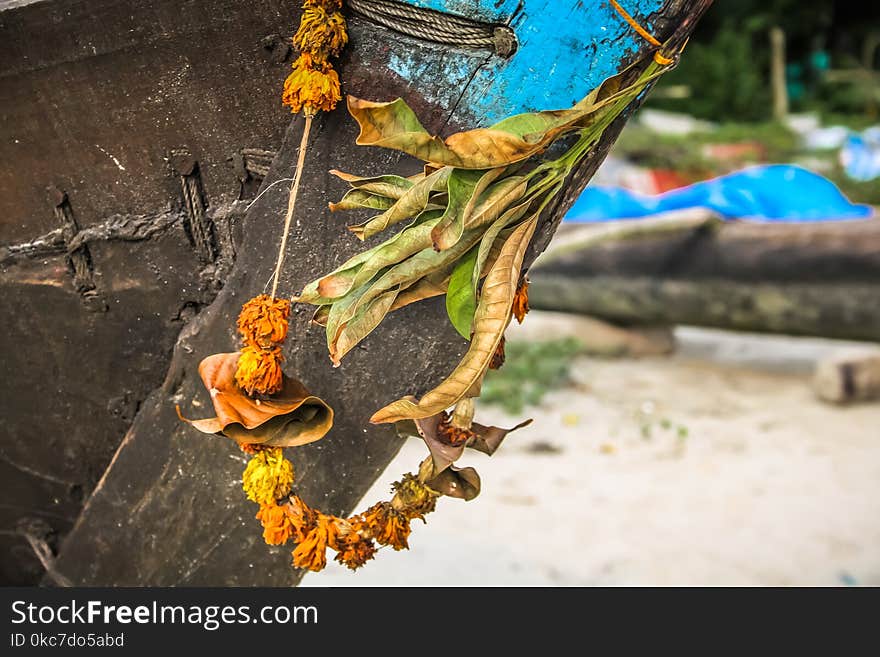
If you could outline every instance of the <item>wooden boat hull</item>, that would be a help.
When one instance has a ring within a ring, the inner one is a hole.
[[[242,300],[262,289],[272,267],[286,191],[277,185],[248,210],[260,187],[290,176],[299,126],[279,103],[279,88],[292,60],[286,37],[300,17],[292,2],[215,0],[132,2],[128,0],[0,1],[0,264],[0,297],[7,323],[1,347],[11,375],[0,382],[6,431],[0,439],[1,463],[18,504],[1,518],[0,559],[5,583],[31,583],[44,571],[18,530],[58,550],[57,575],[81,584],[288,584],[298,579],[282,557],[274,567],[252,568],[255,549],[264,554],[252,512],[236,490],[240,460],[220,440],[195,436],[177,423],[173,404],[192,399],[207,403],[194,372],[200,358],[234,346],[230,328]],[[341,65],[347,92],[381,101],[403,95],[432,132],[483,125],[518,111],[568,106],[647,47],[604,1],[412,0],[416,4],[510,27],[520,43],[511,57],[414,39],[350,13],[351,42]],[[401,444],[391,430],[366,428],[367,411],[400,394],[424,389],[444,374],[465,345],[444,322],[441,303],[404,311],[346,366],[330,375],[319,335],[298,315],[288,364],[337,408],[358,409],[338,420],[331,441],[301,450],[303,489],[316,503],[336,512],[351,507]],[[309,175],[281,289],[288,293],[359,248],[343,229],[349,218],[329,215],[325,204],[343,189],[324,172],[335,167],[364,173],[406,163],[379,151],[354,147],[355,125],[342,109],[322,118],[307,164]],[[627,7],[662,37],[671,33],[695,2],[634,0]],[[604,156],[605,144],[562,200],[569,203]],[[388,350],[401,357],[389,369]],[[536,242],[549,240],[550,224]]]

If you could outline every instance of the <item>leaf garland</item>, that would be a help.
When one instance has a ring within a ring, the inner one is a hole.
[[[445,139],[430,135],[402,99],[380,104],[348,96],[348,109],[361,128],[357,144],[393,148],[423,160],[424,171],[409,177],[391,174],[367,176],[331,171],[352,187],[338,203],[330,203],[331,210],[376,208],[381,213],[348,228],[362,241],[399,225],[407,224],[386,240],[354,256],[333,271],[307,284],[294,301],[318,306],[313,321],[325,327],[329,354],[334,366],[375,329],[388,313],[420,300],[446,294],[446,311],[454,328],[471,344],[465,357],[445,381],[418,399],[405,397],[376,412],[370,420],[377,423],[430,417],[479,390],[479,384],[507,327],[525,253],[543,209],[562,188],[567,177],[600,138],[604,130],[666,67],[652,61],[637,75],[630,68],[606,80],[570,109],[519,114],[489,127],[457,133]],[[547,161],[532,159],[566,134],[576,137],[558,158]]]

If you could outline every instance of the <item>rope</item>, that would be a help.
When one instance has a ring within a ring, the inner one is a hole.
[[[355,13],[382,26],[409,36],[446,45],[493,50],[498,56],[509,57],[516,49],[516,38],[512,30],[506,26],[482,22],[428,8],[419,7],[397,0],[348,0],[347,5]]]
[[[661,48],[662,44],[651,34],[643,27],[627,12],[623,8],[616,0],[607,0],[617,12],[633,29],[636,32],[649,43],[657,48]],[[663,66],[667,66],[674,63],[675,59],[664,56],[660,50],[654,52],[654,59],[656,63]]]

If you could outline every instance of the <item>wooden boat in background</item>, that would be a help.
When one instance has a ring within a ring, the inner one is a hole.
[[[280,104],[279,91],[292,59],[288,38],[299,17],[298,3],[279,0],[154,0],[0,0],[0,302],[4,319],[0,477],[6,500],[0,513],[0,579],[4,584],[69,583],[98,585],[289,584],[299,580],[283,555],[268,553],[238,486],[240,455],[222,440],[197,436],[177,421],[173,405],[208,403],[194,370],[202,356],[234,347],[231,325],[242,301],[262,289],[271,271],[287,192],[270,183],[290,176],[301,126]],[[346,92],[380,101],[403,95],[430,130],[443,134],[524,111],[570,106],[609,75],[652,49],[602,0],[411,0],[398,6],[434,9],[483,35],[483,46],[406,35],[380,17],[392,0],[352,0],[346,4],[352,42],[340,64]],[[316,504],[336,513],[350,509],[401,445],[391,429],[368,427],[369,413],[393,396],[425,389],[446,373],[464,344],[445,322],[441,301],[401,311],[339,370],[330,371],[318,332],[309,330],[306,313],[297,314],[287,363],[343,414],[327,441],[297,451],[301,490]],[[290,247],[282,289],[287,295],[358,248],[343,228],[348,218],[328,215],[325,204],[343,190],[326,172],[333,167],[363,173],[409,163],[381,151],[354,147],[355,125],[342,108],[320,119],[309,155],[301,211]],[[626,7],[660,38],[686,37],[709,0],[629,0]],[[562,214],[592,174],[624,122],[616,124],[543,222],[533,251],[542,251]]]

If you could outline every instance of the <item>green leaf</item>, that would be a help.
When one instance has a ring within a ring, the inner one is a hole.
[[[446,305],[447,313],[454,327],[465,339],[470,340],[474,315],[477,303],[476,290],[473,284],[474,271],[477,260],[479,246],[471,249],[466,256],[458,262],[450,278],[446,298]]]
[[[471,206],[472,199],[478,194],[481,181],[488,176],[494,176],[496,169],[486,172],[479,170],[466,170],[457,168],[452,170],[447,183],[447,209],[432,233],[433,246],[438,251],[446,249],[454,244],[460,239],[463,232],[466,209]]]

